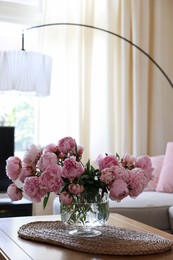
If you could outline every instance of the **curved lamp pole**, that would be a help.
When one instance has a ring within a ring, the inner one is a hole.
[[[54,26],[64,26],[62,25],[69,26],[77,26],[81,27],[90,28],[92,29],[101,31],[115,36],[127,42],[131,45],[138,49],[140,51],[151,60],[153,64],[157,67],[167,80],[173,89],[173,84],[172,82],[165,72],[160,66],[150,55],[137,45],[131,41],[124,37],[111,31],[101,28],[89,25],[77,23],[50,23],[48,24],[43,24],[35,26],[30,27],[23,30],[22,37],[22,48],[23,52],[25,50],[24,45],[24,31],[28,30],[35,29],[43,27]]]

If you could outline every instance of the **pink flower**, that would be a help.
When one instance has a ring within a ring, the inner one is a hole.
[[[35,172],[33,172],[33,169],[29,166],[25,166],[27,167],[22,167],[20,174],[18,179],[23,183],[26,177],[28,177],[35,176]]]
[[[79,178],[83,173],[84,172],[84,168],[81,163],[76,161],[74,158],[71,157],[67,159],[64,162],[64,166],[62,168],[62,176],[66,178],[70,181],[74,180],[75,178]]]
[[[70,205],[72,203],[73,199],[65,190],[64,192],[62,192],[61,191],[60,196],[59,199],[60,197],[60,202],[65,205]]]
[[[105,168],[101,171],[101,175],[100,180],[106,184],[109,185],[115,180],[116,176],[115,167],[117,166],[113,166],[109,168]]]
[[[24,191],[27,196],[32,200],[38,202],[40,202],[42,198],[46,195],[46,190],[40,187],[41,185],[40,186],[40,181],[39,177],[33,176],[31,177],[25,178],[24,185]]]
[[[125,154],[121,159],[121,165],[125,168],[127,168],[131,170],[132,168],[133,170],[136,160],[137,159],[133,156],[128,154]]]
[[[122,167],[123,166],[115,165],[117,166],[113,166],[109,168],[106,168],[101,171],[101,175],[100,179],[109,186],[111,185],[114,180],[121,179],[125,182],[127,183],[129,179],[129,170]]]
[[[116,179],[121,179],[127,183],[129,178],[129,171],[130,170],[126,169],[120,165],[116,165],[118,166],[114,166],[115,178]]]
[[[13,183],[9,185],[7,189],[7,193],[10,199],[13,201],[21,200],[23,196],[22,190],[17,187],[14,183]]]
[[[20,159],[16,156],[12,156],[10,157],[5,161],[7,162],[6,167],[6,173],[9,179],[11,179],[13,181],[17,180],[20,174],[22,166],[21,165],[21,159]]]
[[[51,143],[47,145],[46,145],[43,150],[43,152],[49,152],[56,153],[58,150],[58,148],[56,144],[52,143]]]
[[[79,157],[82,157],[84,149],[83,147],[78,145],[77,148],[77,153]]]
[[[58,160],[63,160],[61,161],[65,160],[66,156],[67,155],[61,152],[60,151],[57,155]]]
[[[37,146],[33,144],[29,146],[29,147],[26,151],[24,155],[24,156],[22,164],[23,167],[30,167],[34,173],[36,169],[36,164],[40,157],[42,152],[42,148],[41,146]]]
[[[137,168],[133,168],[135,169],[131,170],[128,184],[129,191],[129,195],[132,197],[137,197],[143,190],[146,186],[148,182],[146,177],[144,173],[145,173],[143,169]]]
[[[58,160],[57,161],[57,157],[55,153],[49,152],[44,152],[41,156],[37,163],[37,167],[42,171],[45,171],[46,168],[50,166],[48,165],[54,164],[52,165],[56,165]]]
[[[108,155],[104,157],[101,155],[99,155],[96,160],[97,163],[99,167],[100,172],[101,171],[106,168],[110,168],[111,167],[119,164],[117,157],[114,155]]]
[[[142,168],[145,172],[146,178],[147,176],[148,181],[152,179],[152,173],[153,169],[150,157],[147,155],[143,156],[141,156],[137,158],[135,166],[139,168]]]
[[[117,179],[119,180],[115,180],[111,186],[109,196],[111,200],[114,200],[121,201],[121,200],[129,195],[129,191],[128,188],[127,183],[126,183],[121,179]]]
[[[117,155],[99,155],[96,160],[98,167],[96,170],[90,163],[90,158],[85,166],[81,163],[84,148],[76,143],[75,139],[68,136],[59,140],[58,144],[51,143],[43,147],[32,145],[29,147],[25,153],[23,161],[22,161],[17,157],[9,157],[7,161],[6,171],[9,178],[14,181],[18,180],[18,181],[22,182],[22,190],[20,189],[14,184],[9,186],[8,193],[12,200],[17,200],[22,198],[22,191],[33,201],[39,202],[49,193],[53,192],[60,196],[60,201],[67,206],[74,202],[82,201],[85,199],[89,201],[94,201],[97,196],[101,196],[109,191],[110,198],[119,201],[127,196],[136,197],[143,191],[147,184],[152,178],[152,169],[151,161],[149,156],[141,156],[136,159],[133,155],[126,154],[121,158]]]
[[[56,165],[49,165],[51,166],[47,167],[45,171],[41,174],[40,179],[40,186],[47,192],[54,192],[58,194],[60,191],[61,187],[63,183],[61,176],[61,174],[62,170],[60,166]]]
[[[71,193],[76,195],[81,193],[81,191],[82,193],[84,189],[83,186],[82,186],[78,184],[71,183],[68,188]]]
[[[63,139],[59,140],[58,144],[58,148],[60,152],[67,154],[71,152],[73,153],[75,150],[76,144],[77,146],[75,139],[74,139],[70,137],[64,137],[66,138],[61,138]]]

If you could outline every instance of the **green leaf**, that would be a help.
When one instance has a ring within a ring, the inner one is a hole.
[[[43,208],[45,209],[49,199],[50,193],[49,191],[44,198],[43,203]]]
[[[120,157],[118,153],[116,153],[116,156],[119,160],[120,158]]]

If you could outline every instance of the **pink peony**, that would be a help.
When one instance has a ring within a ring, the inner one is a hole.
[[[43,149],[41,148],[43,147],[39,146],[33,144],[29,146],[26,151],[24,155],[23,161],[28,164],[32,164],[33,163],[34,165],[39,158],[41,154]]]
[[[14,183],[13,183],[9,185],[7,189],[7,193],[10,199],[13,201],[21,200],[23,196],[22,190],[17,187]]]
[[[47,145],[46,145],[43,150],[43,152],[49,152],[56,153],[58,150],[58,148],[56,144],[52,143],[51,143]]]
[[[118,166],[114,166],[114,169],[115,179],[121,179],[127,183],[129,178],[129,170],[124,168],[124,167],[117,165]]]
[[[106,168],[110,168],[111,167],[119,164],[117,157],[114,155],[108,155],[104,157],[101,155],[99,155],[96,160],[97,163],[99,167],[100,172],[101,171]]]
[[[35,174],[36,173],[32,171],[34,170],[29,166],[27,167],[22,167],[21,172],[18,179],[23,183],[26,177],[34,176]]]
[[[117,165],[115,166],[113,166],[109,168],[106,168],[101,171],[101,175],[100,180],[104,182],[107,186],[108,184],[108,188],[110,188],[112,184],[115,180],[121,179],[122,180],[126,183],[130,182],[129,181],[129,176],[131,171],[127,169],[124,168],[124,167]]]
[[[44,152],[41,156],[37,163],[37,167],[41,170],[41,172],[46,170],[47,167],[49,167],[49,165],[54,164],[52,165],[56,165],[58,160],[57,161],[57,157],[55,153],[49,152]]]
[[[68,188],[69,188],[69,190],[71,193],[76,195],[81,193],[81,191],[82,193],[84,189],[83,186],[82,186],[78,184],[71,183]]]
[[[73,202],[79,202],[85,199],[89,201],[94,201],[97,196],[101,196],[105,193],[109,193],[111,199],[119,201],[127,196],[136,197],[141,193],[152,178],[152,173],[153,169],[151,164],[151,160],[149,156],[141,156],[137,158],[126,153],[121,159],[118,155],[99,155],[96,160],[98,165],[97,170],[92,166],[89,159],[86,165],[83,165],[81,161],[84,149],[82,146],[78,145],[73,137],[66,137],[59,140],[58,144],[50,143],[44,147],[32,145],[27,149],[22,162],[18,157],[14,156],[7,159],[7,164],[6,168],[7,176],[13,181],[20,181],[17,183],[22,183],[22,190],[20,189],[14,184],[9,186],[8,193],[12,200],[17,200],[22,198],[22,191],[33,201],[39,202],[47,195],[52,192],[60,196],[60,200],[64,205],[69,205]],[[48,201],[44,200],[44,207]]]
[[[22,168],[26,170],[29,174],[30,176],[35,175],[36,169],[36,163],[35,165],[33,164],[28,164],[23,161],[22,162]]]
[[[61,203],[65,205],[70,205],[72,203],[73,199],[66,191],[62,192],[61,191],[59,198]]]
[[[24,156],[22,164],[23,167],[31,167],[32,171],[35,172],[36,168],[36,164],[40,157],[42,152],[42,148],[41,146],[37,146],[33,144],[29,146],[29,147],[26,151],[24,155]]]
[[[141,156],[137,158],[136,162],[135,167],[142,168],[145,172],[145,174],[148,179],[148,181],[152,179],[152,175],[153,169],[151,159],[148,155],[144,155],[146,156]]]
[[[114,181],[116,177],[115,168],[117,166],[113,166],[109,168],[105,168],[101,171],[101,175],[100,180],[106,184],[109,185]]]
[[[121,165],[125,168],[127,168],[131,170],[132,168],[133,170],[136,160],[137,159],[133,156],[128,154],[125,154],[121,159]]]
[[[84,149],[83,147],[78,145],[77,148],[77,153],[79,157],[82,157]]]
[[[75,152],[75,148],[77,144],[76,143],[75,139],[74,139],[70,137],[64,137],[66,138],[61,138],[63,139],[59,140],[58,144],[58,148],[60,152],[67,154],[72,152],[73,153]]]
[[[40,186],[47,192],[54,192],[58,194],[60,191],[61,187],[63,183],[61,176],[61,174],[62,170],[60,166],[51,164],[48,168],[47,166],[46,170],[41,174],[40,179]]]
[[[29,177],[25,179],[23,189],[24,187],[24,191],[27,196],[32,200],[38,202],[40,202],[42,198],[46,195],[46,190],[40,187],[41,185],[40,186],[40,181],[39,177],[33,176],[34,177]]]
[[[109,196],[111,200],[115,200],[120,201],[129,195],[129,190],[127,184],[128,183],[126,183],[121,179],[117,179],[119,180],[115,180],[112,185],[111,184]]]
[[[131,170],[130,175],[128,186],[129,190],[129,195],[132,197],[137,197],[143,190],[146,186],[148,182],[148,181],[144,173],[144,170],[139,168],[133,168],[135,169]]]
[[[12,156],[10,157],[5,161],[7,162],[6,167],[6,173],[9,179],[11,179],[13,181],[17,180],[20,174],[22,166],[21,165],[21,159],[20,159],[16,156]]]
[[[84,172],[84,168],[81,163],[76,161],[74,158],[71,157],[67,159],[64,162],[64,166],[62,168],[62,175],[63,177],[68,179],[70,181],[74,180],[75,178],[79,178],[83,173]]]

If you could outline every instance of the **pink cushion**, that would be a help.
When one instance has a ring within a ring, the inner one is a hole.
[[[173,142],[168,142],[167,144],[165,156],[163,163],[163,164],[160,176],[157,187],[156,186],[156,191],[163,192],[172,193],[173,191]]]
[[[164,159],[165,156],[163,155],[157,155],[159,156],[155,156],[151,157],[152,165],[154,169],[153,172],[153,179],[150,181],[145,189],[145,191],[156,191],[156,189],[159,179],[162,168],[163,163]]]

